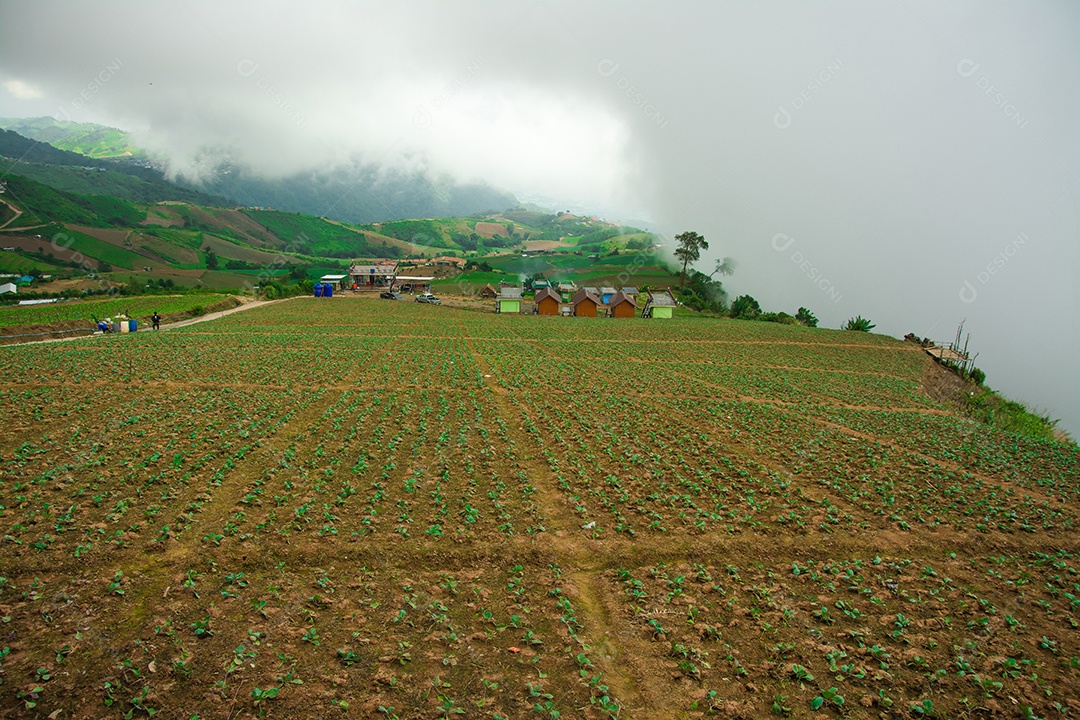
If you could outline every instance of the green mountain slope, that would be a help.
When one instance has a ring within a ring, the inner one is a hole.
[[[128,133],[118,129],[91,123],[81,123],[69,121],[60,121],[48,116],[32,118],[0,118],[0,128],[14,131],[25,137],[49,144],[58,149],[69,151],[92,158],[108,158],[126,156],[141,156],[145,152],[132,144]]]
[[[136,202],[158,202],[168,200],[191,202],[207,205],[221,205],[229,202],[224,198],[207,194],[197,190],[179,186],[166,180],[160,170],[136,163],[99,160],[56,148],[46,142],[34,140],[9,130],[0,130],[0,175],[16,174],[39,181],[57,189],[85,195],[109,195]]]
[[[314,279],[347,269],[351,260],[362,257],[413,258],[447,255],[466,256],[477,264],[468,274],[455,277],[456,270],[440,265],[439,278],[453,277],[458,289],[497,278],[517,280],[520,275],[542,274],[552,281],[612,282],[633,265],[636,282],[667,282],[671,277],[655,257],[634,255],[628,248],[629,229],[582,218],[562,222],[537,214],[492,214],[482,217],[452,217],[390,221],[357,226],[299,213],[251,208],[228,208],[176,202],[154,202],[154,187],[133,177],[99,169],[19,164],[15,169],[35,168],[42,177],[57,184],[83,182],[88,190],[99,190],[113,182],[129,197],[71,192],[14,172],[3,180],[5,204],[1,206],[11,223],[0,232],[6,251],[3,264],[5,270],[55,275],[61,281],[77,283],[99,275],[92,285],[100,288],[102,279],[139,288],[148,283],[171,283],[170,287],[244,288],[285,276]],[[596,244],[577,246],[588,237],[598,238]]]
[[[178,177],[175,183],[200,196],[163,195],[157,199],[177,199],[204,204],[234,204],[299,212],[351,223],[363,223],[419,217],[467,216],[496,211],[516,204],[513,195],[481,183],[461,183],[448,176],[434,177],[424,172],[405,172],[352,161],[337,167],[269,179],[239,164],[223,161],[213,174],[199,179]],[[47,117],[0,120],[0,156],[41,164],[83,167],[103,167],[151,182],[174,186],[157,167],[148,167],[142,152],[131,146],[126,132],[90,123],[63,122]],[[59,172],[47,178],[37,170],[32,176],[62,189],[88,194],[98,192]],[[229,198],[227,203],[208,200],[208,195]],[[144,201],[148,198],[124,194],[128,199]]]

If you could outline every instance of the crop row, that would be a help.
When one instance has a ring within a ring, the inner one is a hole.
[[[681,710],[708,710],[730,717],[800,714],[826,706],[842,711],[860,705],[867,710],[937,717],[977,711],[992,714],[1017,706],[1021,716],[1055,716],[1069,709],[1079,666],[1077,572],[1068,553],[959,560],[955,552],[945,551],[939,561],[870,557],[835,560],[809,559],[783,564],[739,561],[659,564],[646,568],[619,568],[605,573],[607,592],[622,598],[619,623],[628,642],[649,655],[644,665],[653,669],[651,679],[673,677],[683,689]]]

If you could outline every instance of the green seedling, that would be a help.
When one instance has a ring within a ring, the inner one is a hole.
[[[844,705],[845,699],[839,693],[838,689],[834,687],[824,691],[810,701],[810,705],[813,710],[818,710],[826,704],[831,704],[840,709]]]
[[[208,637],[214,635],[210,628],[210,617],[206,615],[203,619],[190,623],[190,626],[193,630],[196,636],[200,638]]]

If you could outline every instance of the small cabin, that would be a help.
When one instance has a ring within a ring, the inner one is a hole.
[[[648,299],[642,313],[642,318],[671,318],[677,303],[669,291],[660,291],[654,292],[650,290],[648,293]]]
[[[497,297],[499,293],[496,289],[492,284],[488,283],[480,290],[479,295],[481,298],[488,299],[493,299]]]
[[[522,297],[522,289],[517,287],[501,287],[499,295],[496,299],[496,313],[520,313]]]
[[[574,294],[572,299],[574,316],[579,317],[597,317],[597,308],[603,304],[599,297],[587,289],[581,289]]]
[[[561,296],[555,291],[550,288],[544,288],[535,294],[536,313],[540,315],[558,316],[560,312]]]
[[[609,304],[609,313],[611,317],[618,318],[635,318],[637,306],[636,300],[620,290],[612,295]]]
[[[613,287],[601,287],[599,293],[599,294],[604,305],[610,304],[611,299],[616,293],[616,289]]]

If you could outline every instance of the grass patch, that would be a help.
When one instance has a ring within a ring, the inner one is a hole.
[[[1020,403],[1001,396],[995,391],[983,388],[967,398],[967,411],[974,419],[1000,430],[1038,439],[1060,441],[1064,432],[1056,427],[1059,421],[1052,419],[1047,415],[1039,415]]]

